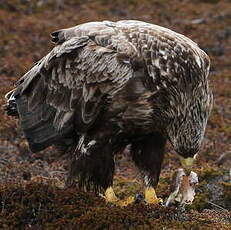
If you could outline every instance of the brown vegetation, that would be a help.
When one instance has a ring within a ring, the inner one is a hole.
[[[0,229],[231,229],[231,223],[231,188],[230,174],[231,156],[231,57],[231,0],[225,0],[122,0],[109,0],[87,1],[74,0],[66,1],[44,0],[32,1],[20,0],[1,0],[0,11],[0,105],[4,105],[4,94],[13,87],[16,80],[53,47],[48,34],[57,29],[68,27],[88,21],[101,20],[137,19],[161,25],[182,33],[196,41],[211,57],[212,63],[210,77],[215,99],[214,106],[209,122],[203,146],[194,169],[199,174],[199,183],[195,202],[183,212],[175,207],[168,208],[162,207],[149,207],[142,204],[134,204],[124,208],[115,207],[108,205],[98,196],[92,193],[81,192],[74,188],[63,189],[63,184],[66,174],[66,156],[58,156],[55,150],[50,148],[40,153],[34,154],[30,153],[16,120],[7,117],[0,110]],[[117,157],[117,168],[115,180],[115,189],[120,196],[134,194],[143,190],[139,176],[131,163],[128,151]],[[159,196],[165,199],[170,194],[170,178],[179,165],[177,157],[169,145],[167,150],[160,181],[157,191]]]

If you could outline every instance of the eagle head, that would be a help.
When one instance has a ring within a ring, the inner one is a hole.
[[[201,123],[194,120],[190,120],[190,121],[186,118],[183,122],[175,120],[167,129],[168,131],[168,137],[176,152],[185,158],[192,157],[198,152],[202,142],[205,130],[205,121],[201,122]]]
[[[180,155],[185,158],[192,157],[199,151],[204,135],[207,122],[212,106],[212,94],[207,86],[205,87],[199,87],[195,89],[191,95],[187,95],[187,93],[180,93],[180,97],[173,97],[179,99],[174,102],[174,107],[171,108],[172,112],[171,115],[173,115],[170,120],[166,129],[168,138],[175,150]]]

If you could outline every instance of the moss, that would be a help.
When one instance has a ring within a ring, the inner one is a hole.
[[[0,206],[1,211],[0,216],[0,227],[7,229],[24,229],[30,226],[34,228],[38,227],[48,229],[71,229],[75,228],[87,230],[92,229],[164,229],[208,229],[214,226],[212,218],[194,211],[183,212],[173,207],[169,208],[158,206],[149,206],[142,204],[133,204],[123,208],[105,204],[104,200],[92,193],[86,193],[75,188],[61,189],[45,183],[31,183],[1,185],[0,190],[1,205]],[[225,224],[219,223],[215,223],[219,228],[227,229]],[[197,227],[202,225],[202,228]]]
[[[113,185],[116,194],[118,194],[120,198],[124,198],[128,196],[134,196],[136,194],[144,192],[143,191],[143,187],[141,182],[134,180],[130,180],[123,177],[118,177],[117,175],[114,180],[114,187]]]
[[[163,199],[167,198],[169,196],[170,190],[171,179],[171,175],[167,175],[169,176],[161,177],[157,187],[157,195],[161,197]]]
[[[199,182],[199,184],[197,188],[196,189],[196,194],[195,199],[192,204],[192,205],[189,206],[190,209],[195,210],[202,211],[204,209],[209,207],[208,202],[210,198],[210,195],[208,190],[206,186],[208,182],[204,181],[203,182]]]
[[[227,205],[227,207],[230,211],[231,209],[231,183],[229,182],[221,182],[222,185],[224,190],[223,189],[224,195],[224,200]]]
[[[200,181],[208,180],[217,176],[221,176],[224,172],[221,170],[215,165],[209,165],[204,164],[202,168],[198,169],[197,168],[197,173]]]

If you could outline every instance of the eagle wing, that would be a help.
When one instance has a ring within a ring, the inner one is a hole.
[[[126,53],[127,50],[119,51],[117,48],[119,44],[114,41],[110,40],[110,36],[101,34],[98,36],[74,36],[54,47],[52,51],[42,59],[27,73],[18,81],[17,87],[12,96],[15,98],[22,128],[29,143],[30,149],[34,152],[39,151],[55,143],[55,141],[62,139],[74,132],[81,133],[89,129],[92,125],[105,104],[105,100],[113,96],[113,94],[122,88],[126,83],[133,76],[134,72],[131,63],[127,60],[131,57],[130,53],[132,48]],[[111,48],[102,46],[106,42],[112,44]]]
[[[78,26],[54,32],[51,34],[53,42],[57,44],[52,51],[42,59],[27,73],[20,79],[16,90],[8,95],[10,102],[12,97],[16,98],[17,109],[19,113],[22,128],[27,138],[32,151],[39,151],[68,135],[73,136],[73,132],[84,133],[92,126],[102,110],[110,99],[137,73],[147,76],[142,78],[142,84],[153,93],[167,89],[174,95],[177,93],[175,85],[180,81],[185,85],[184,81],[199,85],[202,77],[206,79],[209,67],[209,60],[206,54],[198,48],[196,44],[186,37],[159,26],[137,21],[120,21],[116,23],[107,21],[86,23]],[[171,101],[166,95],[163,112],[168,108]],[[10,114],[15,114],[14,103],[9,104]],[[187,85],[186,89],[191,93],[191,87]]]

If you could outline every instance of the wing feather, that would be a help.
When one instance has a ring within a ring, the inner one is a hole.
[[[81,37],[74,37],[58,45],[47,55],[42,59],[27,73],[19,80],[16,90],[14,94],[19,110],[21,125],[27,138],[32,151],[39,151],[44,148],[73,131],[75,126],[77,132],[83,132],[91,127],[101,110],[104,103],[102,103],[103,98],[112,96],[114,92],[120,90],[123,86],[133,75],[133,70],[131,64],[122,62],[118,57],[118,53],[116,50],[103,47],[98,44],[87,36]],[[105,38],[101,37],[98,41]]]

